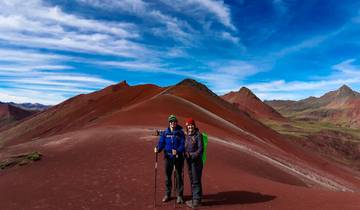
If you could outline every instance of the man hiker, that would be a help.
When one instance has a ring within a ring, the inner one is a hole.
[[[196,208],[201,204],[202,194],[202,185],[201,181],[203,165],[202,154],[203,156],[203,146],[202,135],[199,131],[195,124],[195,121],[191,118],[186,119],[186,125],[185,148],[185,154],[186,162],[188,166],[188,172],[191,185],[192,200],[186,201],[186,205],[192,208]]]
[[[176,175],[176,186],[177,198],[176,203],[180,204],[184,203],[183,196],[183,190],[184,190],[182,173],[184,165],[184,159],[183,155],[184,151],[184,133],[181,126],[178,125],[178,121],[175,115],[170,115],[168,118],[169,127],[163,132],[162,132],[158,143],[154,150],[155,153],[159,153],[164,150],[165,176],[165,186],[166,192],[162,202],[166,202],[170,200],[171,196],[172,184],[171,176],[172,177],[173,170],[175,167]]]

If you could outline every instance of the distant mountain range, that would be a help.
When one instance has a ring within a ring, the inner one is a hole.
[[[349,87],[344,85],[337,90],[329,92],[318,98],[316,97],[311,97],[301,100],[297,101],[283,100],[279,100],[265,101],[265,103],[269,105],[275,109],[279,112],[284,116],[291,118],[289,119],[308,121],[312,120],[315,121],[320,121],[332,123],[338,126],[354,128],[360,128],[360,93],[353,90]]]
[[[12,102],[8,103],[6,103],[0,102],[0,130],[6,128],[4,127],[10,126],[16,122],[28,117],[40,111],[42,111],[48,108],[50,107],[48,106],[36,103],[34,104],[30,103],[26,103],[18,104]]]
[[[9,104],[0,102],[0,129],[7,125],[9,125],[15,122],[23,119],[35,113],[35,111],[25,110]]]
[[[37,103],[23,103],[19,104],[11,102],[9,103],[7,104],[9,104],[16,107],[27,110],[29,110],[42,111],[52,106],[50,106]]]

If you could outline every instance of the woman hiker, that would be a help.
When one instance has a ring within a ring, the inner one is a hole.
[[[203,165],[202,159],[203,149],[202,135],[199,131],[195,124],[195,121],[191,118],[186,119],[186,125],[185,148],[185,156],[188,168],[188,172],[191,184],[192,200],[186,201],[187,206],[194,208],[198,207],[201,203],[202,195],[202,185],[201,180]]]
[[[173,171],[175,165],[176,177],[176,186],[177,198],[176,203],[180,204],[184,203],[183,196],[183,190],[184,188],[183,183],[183,179],[182,175],[184,164],[184,159],[183,155],[184,151],[184,133],[181,126],[178,125],[178,121],[175,115],[170,115],[168,118],[169,127],[161,134],[159,141],[157,145],[154,149],[154,153],[159,153],[164,149],[165,177],[165,186],[166,192],[162,202],[166,202],[170,200],[171,196],[172,185],[172,181],[171,179]]]

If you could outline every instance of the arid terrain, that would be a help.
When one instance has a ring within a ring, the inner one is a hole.
[[[306,99],[298,101],[283,101],[279,100],[271,101],[265,101],[266,104],[270,105],[289,120],[287,123],[280,123],[273,120],[263,120],[263,122],[272,128],[294,140],[304,147],[340,163],[354,168],[360,171],[360,129],[359,124],[360,114],[359,110],[360,100],[360,94],[344,84],[337,90],[329,92],[318,98],[314,97],[310,97]]]
[[[216,95],[205,86],[193,80],[187,79],[173,86],[161,87],[151,84],[131,86],[124,81],[93,93],[79,95],[28,118],[0,132],[0,162],[35,151],[41,154],[41,160],[30,162],[26,164],[12,164],[0,171],[0,188],[5,192],[0,197],[1,208],[10,209],[153,209],[154,189],[154,167],[155,155],[152,150],[158,140],[155,130],[166,128],[168,114],[175,114],[182,126],[187,117],[193,117],[201,130],[209,134],[208,157],[203,174],[204,199],[202,208],[223,209],[360,209],[360,173],[356,170],[324,157],[313,150],[307,149],[257,120],[255,115],[246,111]],[[161,198],[164,193],[163,160],[159,158],[157,201],[156,209],[174,209],[173,201],[162,205]],[[185,173],[185,195],[188,200],[190,193],[187,174]]]

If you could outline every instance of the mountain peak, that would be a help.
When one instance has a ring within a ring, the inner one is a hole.
[[[239,91],[240,94],[246,96],[255,96],[256,98],[256,96],[251,90],[246,87],[241,87]]]
[[[128,81],[124,80],[117,84],[118,86],[129,87],[130,85],[126,82]]]
[[[192,86],[202,86],[204,85],[200,83],[193,79],[187,78],[185,79],[175,85],[178,86],[185,85]]]
[[[114,85],[112,85],[110,86],[112,91],[114,91],[114,92],[124,88],[130,87],[126,81],[127,80],[124,80],[119,83]]]
[[[213,92],[205,85],[193,79],[188,78],[183,80],[182,81],[175,85],[175,87],[184,86],[193,87],[201,91],[204,91],[210,93],[211,95],[218,96]]]
[[[342,92],[353,92],[353,90],[348,86],[344,84],[344,85],[341,86],[338,90]]]
[[[356,94],[357,93],[353,91],[349,86],[345,85],[341,86],[338,90],[335,91],[335,95],[338,96],[342,97],[355,96]]]
[[[236,92],[231,92],[222,96],[223,99],[235,105],[240,109],[252,115],[256,118],[261,119],[270,119],[278,121],[287,121],[284,117],[271,107],[260,100],[251,90],[246,87],[242,87]]]

